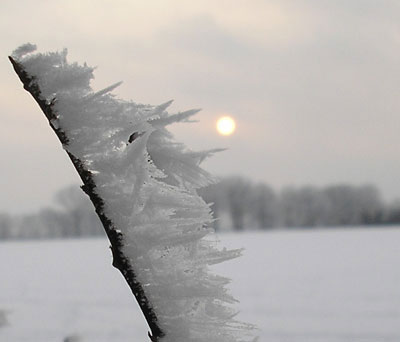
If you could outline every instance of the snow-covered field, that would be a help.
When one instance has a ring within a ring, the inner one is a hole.
[[[400,341],[400,229],[376,228],[369,229],[281,231],[264,233],[225,234],[220,236],[223,246],[247,248],[244,257],[214,267],[220,273],[230,276],[233,280],[231,287],[233,293],[240,301],[240,319],[258,324],[260,341],[297,342],[361,342]],[[79,335],[82,341],[111,342],[146,341],[146,325],[122,277],[110,264],[111,260],[107,242],[100,239],[82,240],[0,243],[0,312],[6,311],[8,326],[0,327],[0,341],[62,342],[66,336]]]

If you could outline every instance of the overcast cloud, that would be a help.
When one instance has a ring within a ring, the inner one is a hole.
[[[191,125],[178,125],[174,130],[176,137],[196,149],[215,147],[229,147],[229,151],[221,153],[205,163],[207,169],[218,175],[238,174],[269,183],[277,189],[285,185],[323,185],[342,182],[357,184],[375,183],[389,200],[400,196],[400,102],[399,97],[400,63],[400,2],[380,0],[316,1],[131,1],[3,1],[0,5],[0,34],[3,56],[0,61],[0,136],[1,184],[0,211],[31,211],[49,203],[54,192],[65,185],[79,182],[77,177],[40,111],[19,83],[6,57],[14,48],[28,41],[37,44],[40,51],[69,48],[69,59],[98,66],[94,87],[100,88],[120,80],[125,81],[117,92],[119,96],[139,102],[157,104],[174,98],[173,111],[200,107],[204,110],[198,115],[199,123]],[[237,133],[229,138],[218,136],[214,128],[215,120],[225,112],[236,118],[238,125]]]

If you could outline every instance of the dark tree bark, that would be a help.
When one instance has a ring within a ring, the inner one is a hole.
[[[145,293],[142,285],[137,279],[136,275],[129,262],[122,252],[123,242],[123,235],[104,212],[104,201],[96,192],[96,185],[93,179],[91,172],[86,168],[84,163],[72,154],[67,152],[69,157],[83,182],[82,189],[89,197],[94,206],[96,212],[100,219],[111,244],[111,248],[113,257],[113,266],[117,268],[123,275],[136,299],[151,330],[148,334],[152,342],[157,342],[165,335],[159,325],[157,317]],[[24,69],[23,65],[19,63],[11,57],[9,57],[15,71],[23,84],[25,89],[31,94],[42,110],[48,120],[51,127],[59,139],[63,146],[68,146],[69,140],[65,132],[60,128],[55,127],[50,120],[57,119],[57,114],[54,109],[55,98],[49,103],[41,98],[41,92],[35,78],[27,73]]]

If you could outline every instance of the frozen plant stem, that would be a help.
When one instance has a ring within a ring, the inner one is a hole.
[[[96,185],[93,179],[92,174],[84,165],[84,163],[70,152],[66,150],[68,155],[79,175],[83,183],[82,190],[88,195],[94,206],[96,212],[102,223],[111,245],[113,260],[113,266],[117,268],[123,275],[136,299],[151,330],[148,334],[152,342],[157,342],[165,335],[158,323],[157,317],[153,309],[151,304],[145,294],[142,284],[138,281],[134,270],[127,259],[123,254],[122,249],[122,233],[116,228],[111,220],[106,215],[104,211],[104,201],[95,191]],[[69,139],[66,133],[60,128],[53,125],[53,120],[57,118],[57,114],[54,110],[54,104],[57,100],[55,97],[50,103],[41,97],[41,91],[34,77],[31,76],[25,71],[23,66],[11,57],[8,57],[14,69],[24,86],[24,89],[30,93],[38,104],[48,120],[51,127],[54,131],[64,147],[68,146]]]
[[[241,250],[218,249],[211,226],[213,220],[209,206],[198,194],[196,190],[216,182],[214,178],[200,166],[201,162],[218,150],[192,151],[183,144],[175,141],[167,126],[180,122],[191,122],[190,118],[199,110],[191,110],[171,114],[166,110],[172,101],[156,106],[145,105],[116,98],[111,92],[120,82],[96,92],[89,85],[94,76],[92,67],[67,62],[67,49],[60,52],[34,53],[36,46],[28,42],[12,52],[10,60],[25,88],[38,103],[83,181],[82,189],[90,198],[110,240],[113,257],[113,264],[125,277],[150,327],[150,339],[154,342],[246,342],[252,339],[253,326],[235,319],[237,311],[232,306],[236,301],[226,287],[230,280],[212,272],[211,266],[240,256]]]

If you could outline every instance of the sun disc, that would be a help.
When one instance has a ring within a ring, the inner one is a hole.
[[[219,134],[227,136],[227,135],[231,135],[235,130],[236,126],[234,119],[228,116],[225,116],[218,119],[217,124],[217,130]]]

